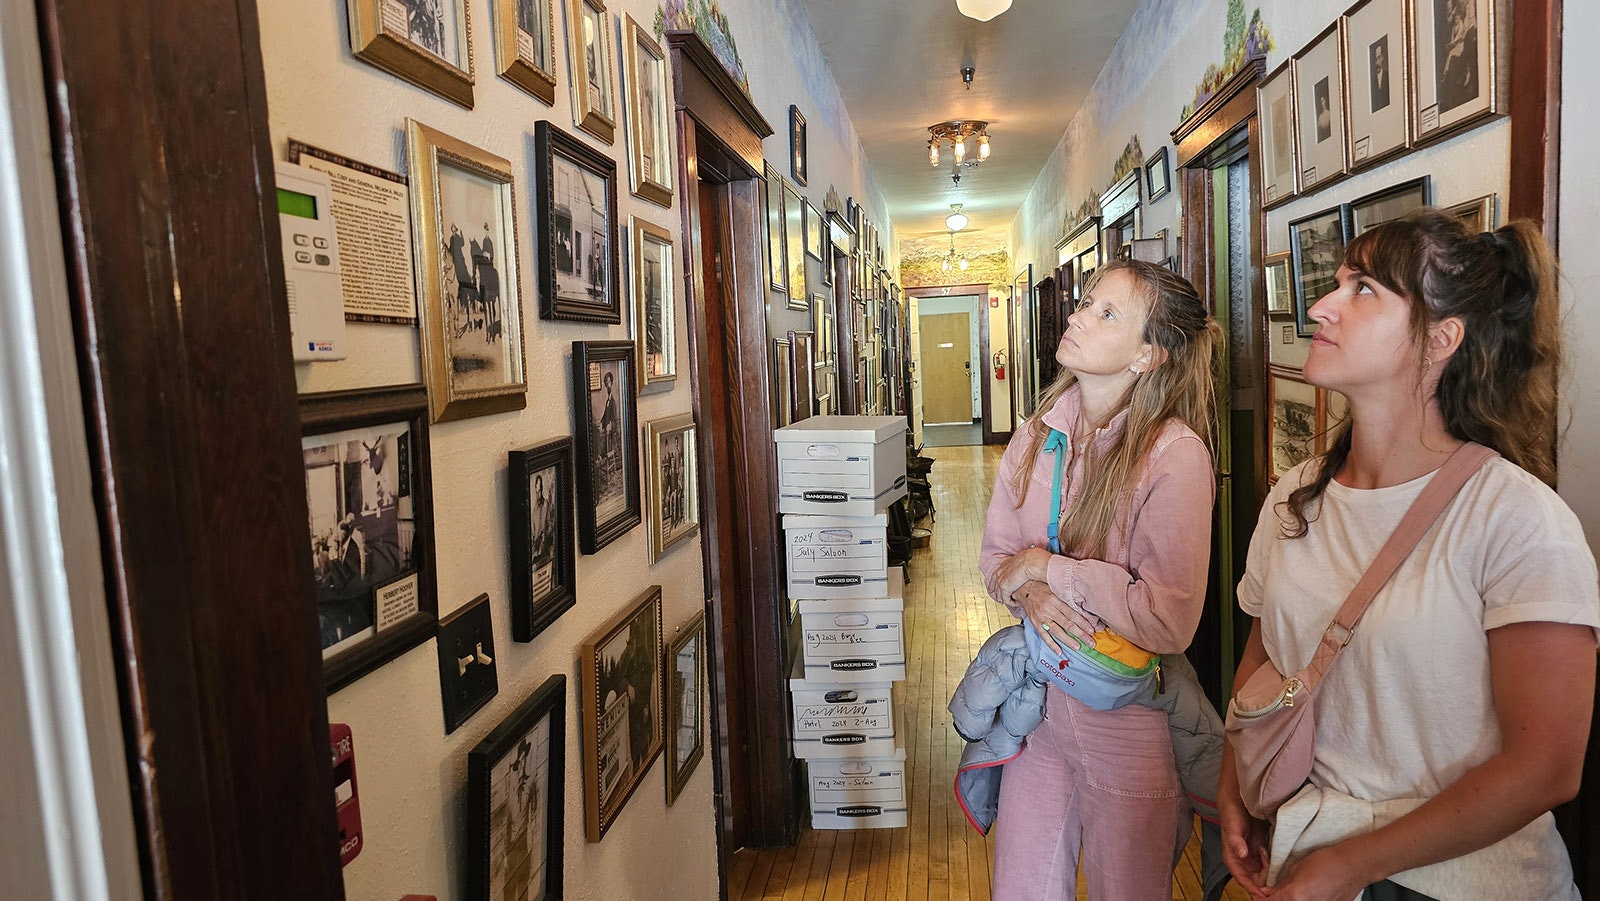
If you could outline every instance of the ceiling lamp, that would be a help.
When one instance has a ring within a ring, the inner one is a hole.
[[[979,21],[989,21],[1009,9],[1012,4],[1012,0],[956,0],[956,5],[961,14]]]
[[[950,205],[952,211],[945,219],[945,223],[948,229],[952,232],[956,232],[961,230],[967,225],[969,221],[968,217],[961,212],[963,205],[958,203]]]
[[[950,247],[949,251],[942,259],[942,270],[948,271],[955,267],[964,272],[968,267],[969,263],[964,254],[958,255],[953,243],[953,231],[950,235]]]
[[[952,120],[928,126],[930,137],[928,144],[930,166],[937,168],[941,161],[941,145],[950,144],[953,162],[952,179],[958,185],[960,180],[960,167],[965,166],[974,166],[988,159],[990,154],[990,141],[986,130],[988,122],[980,120]],[[975,140],[976,148],[975,154],[968,154],[968,140]]]

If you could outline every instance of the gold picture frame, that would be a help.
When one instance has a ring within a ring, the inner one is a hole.
[[[675,283],[677,270],[672,235],[668,230],[638,218],[630,217],[630,273],[633,298],[635,339],[640,353],[641,385],[647,387],[654,384],[671,383],[677,379]]]
[[[1472,232],[1494,231],[1498,226],[1497,217],[1497,194],[1492,193],[1444,208],[1443,212],[1462,220]]]
[[[672,201],[674,176],[673,158],[675,154],[670,123],[666,58],[659,44],[629,15],[624,15],[623,29],[625,45],[623,56],[626,80],[625,90],[630,166],[630,191],[637,196],[670,209]]]
[[[653,564],[667,551],[692,537],[700,527],[697,468],[698,450],[692,413],[647,422],[645,429],[648,475],[649,560]]]
[[[416,276],[418,285],[422,355],[431,421],[438,422],[525,408],[526,385],[515,184],[509,161],[408,118],[406,135]]]
[[[468,0],[441,0],[438,15],[429,16],[398,0],[346,0],[351,51],[360,59],[468,109],[474,108],[474,74],[471,49],[471,25]]]
[[[493,30],[498,74],[547,105],[553,105],[556,82],[553,0],[493,0],[492,13],[494,17]]]
[[[615,143],[615,112],[610,45],[610,17],[602,0],[566,0],[566,37],[569,59],[569,77],[574,126],[609,144]]]

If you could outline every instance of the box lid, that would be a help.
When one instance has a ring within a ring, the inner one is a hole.
[[[782,528],[787,531],[792,530],[831,528],[887,528],[887,513],[881,513],[871,516],[841,516],[806,514],[782,514]]]
[[[882,597],[858,598],[795,599],[799,614],[820,614],[861,611],[878,611],[903,609],[903,571],[901,566],[888,566],[887,587]]]
[[[891,415],[825,415],[810,417],[774,431],[774,440],[780,442],[815,442],[822,441],[845,442],[858,442],[867,441],[869,433],[873,444],[881,443],[907,431],[908,426],[906,417]]]

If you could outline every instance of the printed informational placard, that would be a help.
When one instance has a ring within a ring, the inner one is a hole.
[[[387,627],[404,621],[419,610],[418,577],[416,572],[374,590],[376,614],[376,631],[381,634]]]
[[[417,325],[407,181],[404,176],[291,139],[288,144],[288,161],[330,175],[332,207],[341,260],[341,285],[347,321]]]

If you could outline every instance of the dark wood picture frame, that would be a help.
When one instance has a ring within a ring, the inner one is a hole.
[[[792,103],[789,108],[791,175],[794,181],[802,187],[807,186],[807,170],[808,166],[807,149],[806,118]]]
[[[600,842],[647,773],[663,746],[662,706],[663,670],[662,615],[662,587],[652,584],[582,643],[579,650],[580,690],[579,706],[582,736],[586,837],[589,842]],[[602,747],[616,737],[617,727],[602,720],[627,719],[629,747]],[[608,775],[607,767],[626,765],[627,772],[618,774],[607,793],[601,779]],[[605,707],[608,696],[614,705],[623,704],[616,717]],[[643,746],[634,742],[635,736],[645,734]],[[639,666],[650,666],[651,673],[636,672]]]
[[[675,635],[667,645],[663,665],[663,674],[668,684],[666,692],[666,715],[664,720],[666,767],[666,801],[669,807],[674,803],[704,755],[706,730],[703,725],[706,696],[706,632],[704,611],[700,611],[686,624],[678,628]],[[687,654],[692,662],[693,674],[685,678],[683,657]],[[692,739],[686,743],[683,731],[689,729]],[[686,713],[693,716],[693,724],[685,724]],[[692,708],[684,702],[693,697]]]
[[[618,242],[617,161],[543,119],[535,123],[536,193],[534,201],[540,275],[540,319],[621,324],[623,311]],[[571,175],[595,177],[604,181],[605,213],[603,228],[605,247],[596,254],[591,246],[597,233],[591,226],[587,240],[574,219],[573,206],[560,203],[561,196],[570,190]],[[588,299],[571,295],[573,283],[594,282],[593,267],[598,263],[605,281],[597,296],[591,287]],[[576,172],[556,171],[558,163],[575,168]]]
[[[1160,199],[1171,191],[1171,174],[1168,149],[1164,144],[1145,164],[1146,196],[1147,202],[1152,203]]]
[[[535,827],[539,803],[543,801],[543,876],[525,897],[532,901],[555,901],[563,897],[563,868],[565,789],[566,675],[560,673],[549,678],[468,753],[467,817],[468,833],[467,899],[488,901],[506,896],[493,894],[497,875],[510,879],[516,872],[496,872],[496,824],[509,833],[515,829],[515,802],[524,794],[531,796],[524,804],[524,841]],[[538,771],[536,742],[544,740],[544,789],[540,792],[537,777],[527,775],[530,767]],[[503,862],[512,835],[502,835],[499,860]],[[504,791],[504,803],[497,818],[496,791]]]
[[[799,422],[814,415],[815,405],[815,333],[809,330],[800,331],[790,330],[787,334],[789,346],[789,380],[791,395],[788,399],[791,413],[791,422]]]
[[[508,492],[512,634],[513,641],[530,641],[575,604],[574,475],[571,438],[562,438],[536,446],[508,452]],[[550,485],[541,476],[553,470],[555,485]],[[541,499],[533,495],[541,490],[547,493]]]
[[[648,502],[649,562],[654,564],[670,549],[692,538],[700,530],[700,511],[698,474],[699,458],[698,437],[692,412],[646,422],[644,439],[648,477],[646,481]],[[664,450],[673,437],[677,439],[679,455],[676,459]]]
[[[1291,254],[1291,281],[1294,292],[1294,308],[1297,334],[1301,337],[1312,337],[1316,327],[1307,314],[1310,307],[1333,286],[1333,277],[1343,256],[1344,248],[1351,238],[1349,205],[1341,205],[1289,223]]]
[[[638,379],[633,341],[577,341],[572,344],[573,407],[577,481],[578,539],[583,554],[593,554],[642,522],[638,449],[635,438],[639,433],[636,404]],[[602,489],[600,463],[614,451],[617,457],[621,509],[607,516],[598,507],[612,492]],[[606,402],[598,418],[593,415],[593,402],[602,400]],[[619,364],[620,376],[604,368],[611,364]],[[605,376],[613,376],[609,393],[605,389]],[[616,420],[608,427],[604,421],[608,418]]]
[[[420,385],[405,386],[337,391],[302,396],[299,403],[314,565],[311,601],[317,605],[324,651],[324,673],[330,694],[435,636],[438,628],[435,552],[429,440],[427,389]],[[417,608],[383,629],[378,599],[387,588],[391,600],[403,608],[412,595]],[[332,509],[312,495],[324,478],[313,478],[312,471],[333,466]],[[411,538],[406,549],[401,501],[409,499]],[[371,433],[385,427],[404,427],[404,440],[388,433]],[[362,497],[351,510],[350,488],[359,486]],[[377,566],[396,565],[395,571],[374,575]],[[342,625],[361,626],[342,638]],[[382,469],[392,466],[393,488]],[[313,464],[309,452],[320,448]],[[366,512],[369,498],[376,513]],[[351,455],[351,444],[361,449]],[[333,439],[317,444],[315,438]]]

